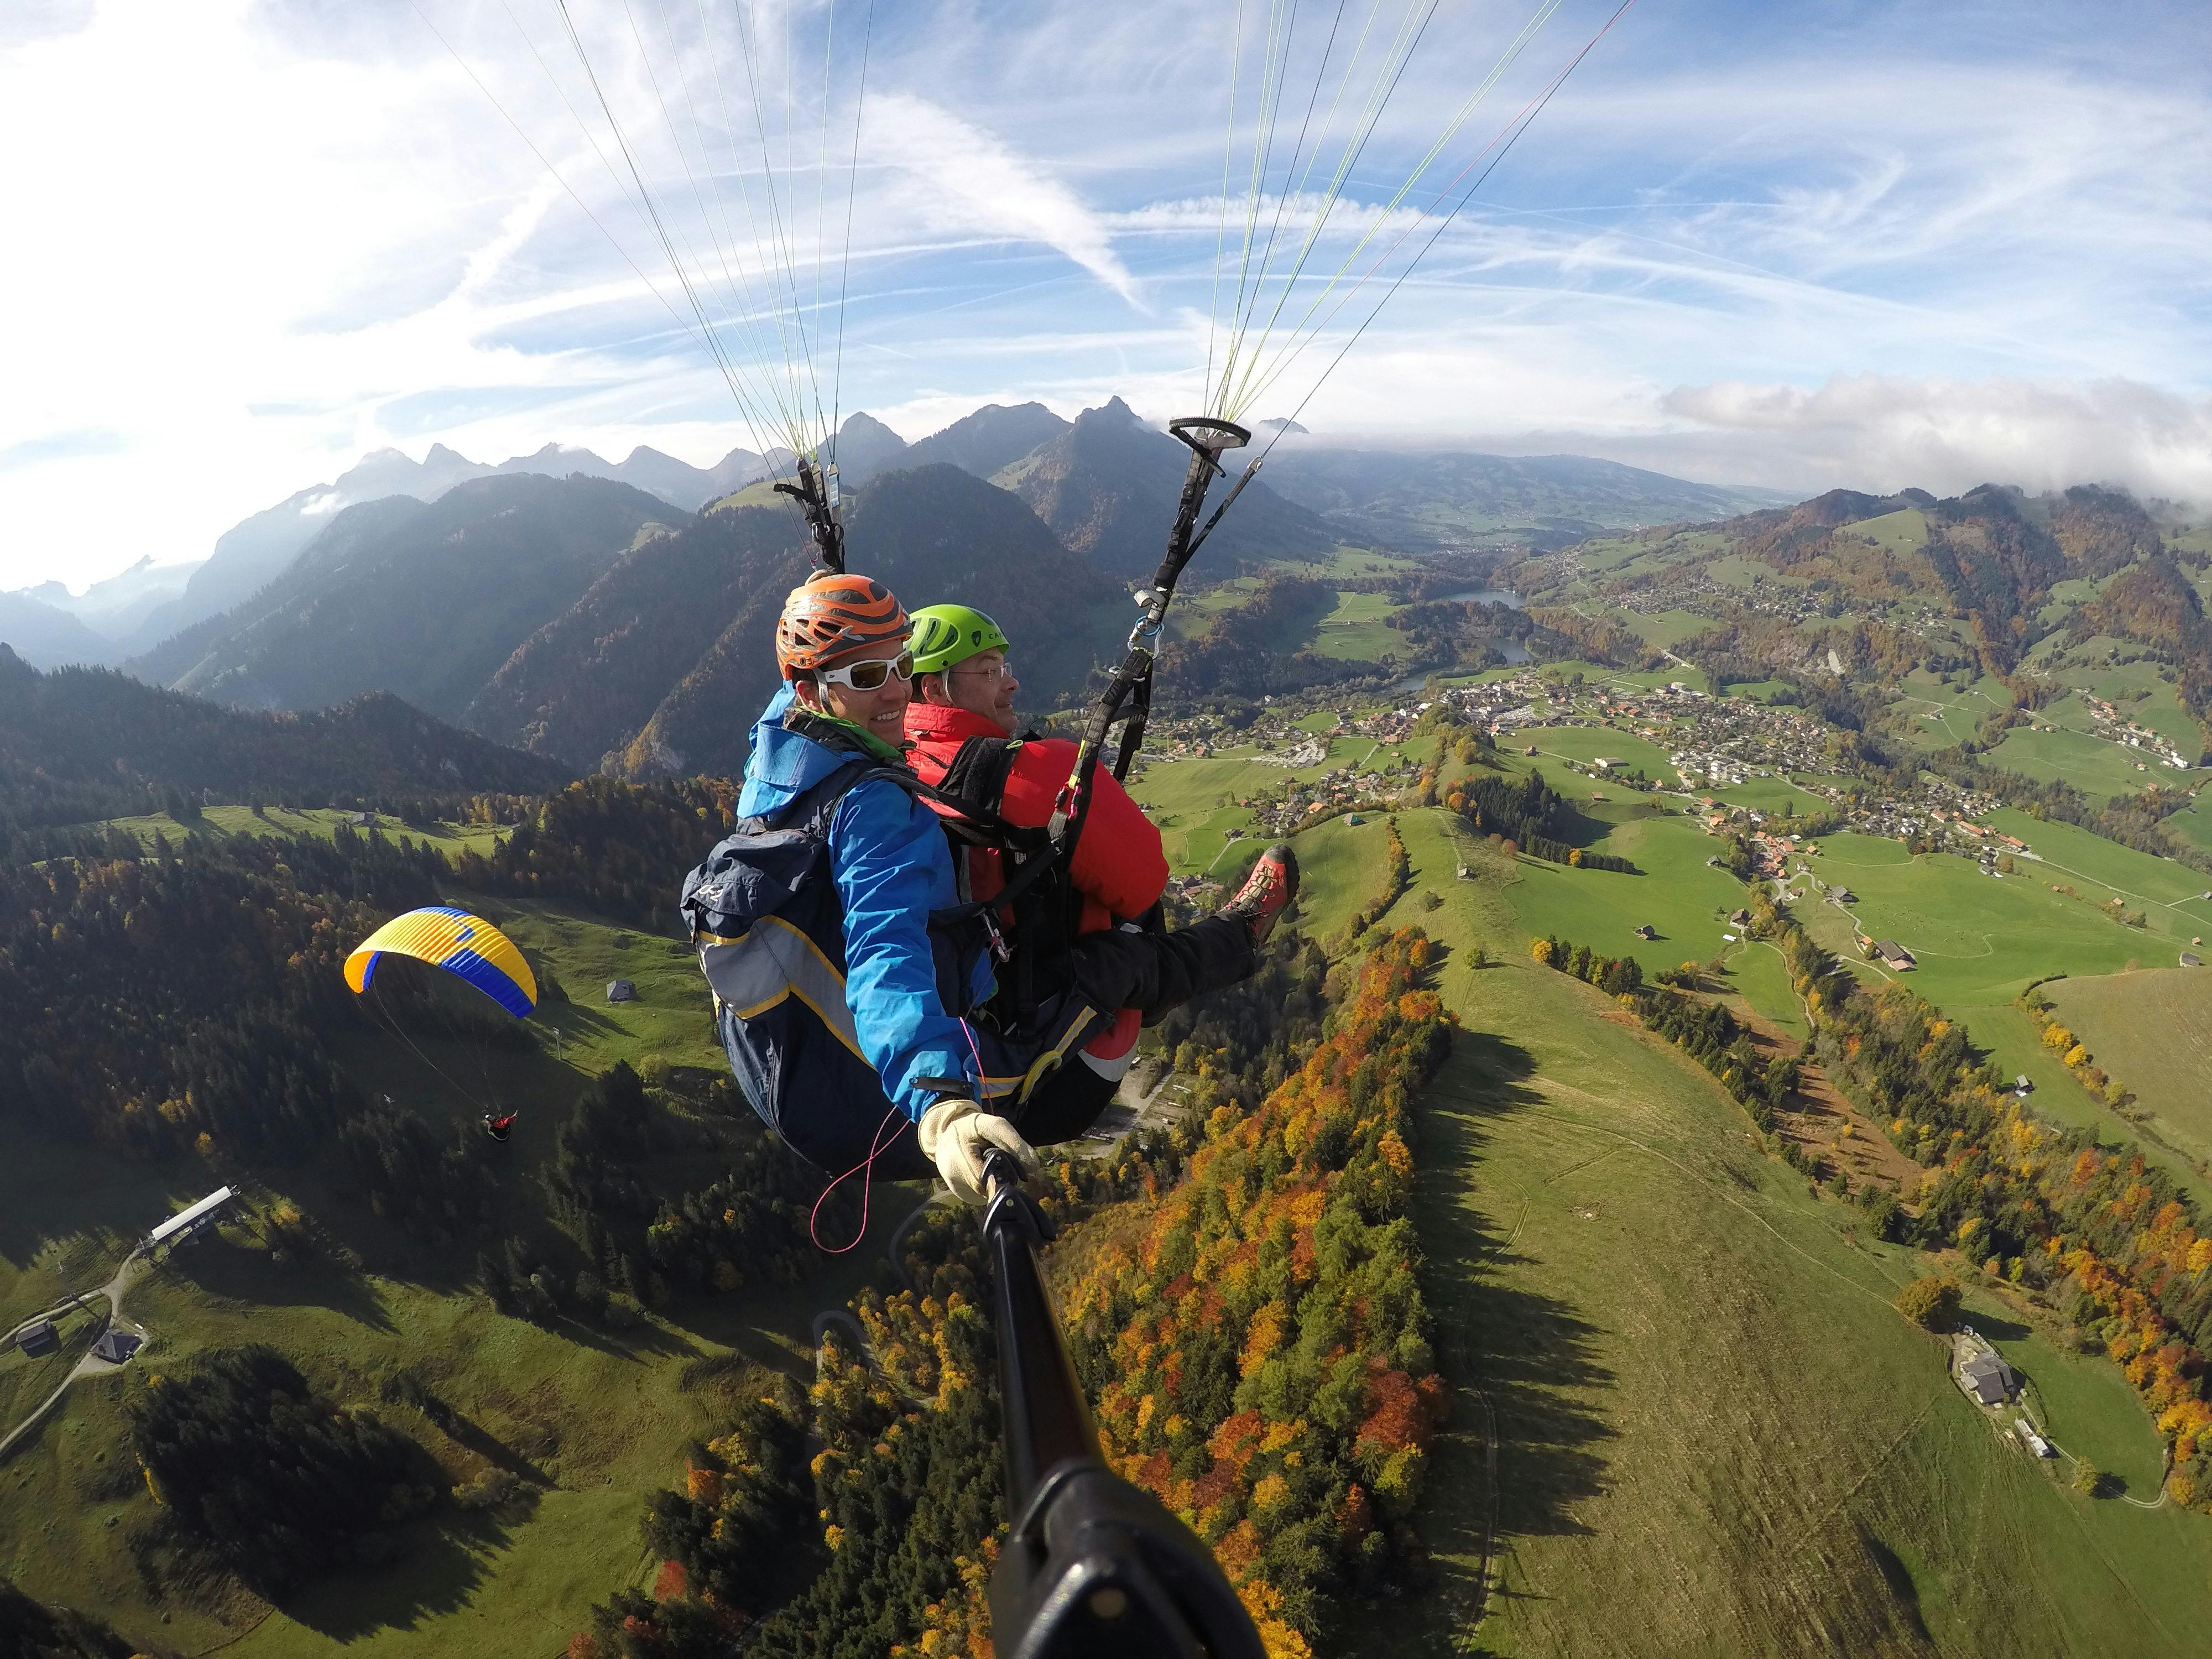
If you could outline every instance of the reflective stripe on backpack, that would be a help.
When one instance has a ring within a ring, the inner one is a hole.
[[[841,1157],[856,1123],[864,1134],[891,1109],[880,1079],[862,1051],[848,998],[842,900],[836,889],[829,833],[838,804],[853,788],[879,777],[910,789],[916,782],[906,771],[862,760],[846,764],[774,812],[742,821],[684,880],[680,906],[714,1000],[717,1027],[736,1076],[759,1118],[805,1156],[825,1166]]]

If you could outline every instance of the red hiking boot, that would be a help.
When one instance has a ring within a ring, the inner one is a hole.
[[[1278,918],[1296,896],[1299,884],[1299,872],[1295,853],[1288,843],[1278,843],[1267,849],[1252,867],[1241,890],[1221,908],[1219,915],[1241,918],[1246,922],[1255,949],[1265,945]]]

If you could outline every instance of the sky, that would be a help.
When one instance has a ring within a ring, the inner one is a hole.
[[[1702,480],[1802,490],[2108,482],[2183,502],[2212,503],[2212,33],[2191,4],[1745,3],[1400,0],[8,0],[0,26],[0,586],[95,580],[138,561],[200,559],[228,526],[387,446],[495,460],[561,441],[617,459],[643,443],[700,465],[864,409],[914,440],[987,403],[1041,400],[1067,416],[1117,394],[1155,420],[1217,406],[1227,386],[1247,418],[1295,415],[1323,440],[1594,454]]]

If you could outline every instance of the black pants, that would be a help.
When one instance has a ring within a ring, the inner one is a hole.
[[[1242,918],[1214,916],[1170,933],[1109,931],[1083,935],[1073,946],[1074,981],[1067,994],[1108,1020],[1121,1008],[1135,1008],[1149,1027],[1194,997],[1243,981],[1255,972],[1260,959]],[[1119,1079],[1103,1077],[1073,1054],[1038,1083],[1024,1102],[1006,1098],[988,1103],[1011,1120],[1031,1145],[1042,1146],[1076,1139],[1097,1124],[1118,1091]],[[935,1172],[921,1155],[909,1125],[874,1164],[876,1175],[887,1179],[909,1179]],[[1064,1004],[1051,1024],[1058,1027],[1067,1013]]]
[[[1243,919],[1215,915],[1181,929],[1166,932],[1109,931],[1081,936],[1073,945],[1076,989],[1091,1006],[1101,1011],[1137,1008],[1144,1025],[1150,1027],[1194,996],[1243,981],[1255,972],[1259,960]]]

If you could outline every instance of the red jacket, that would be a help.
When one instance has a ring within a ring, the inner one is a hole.
[[[1169,874],[1159,832],[1119,782],[1103,768],[1096,776],[1089,813],[1072,862],[1070,878],[1085,901],[1079,932],[1094,932],[1110,925],[1112,917],[1136,918],[1160,899]],[[1056,799],[1074,765],[1076,745],[1067,739],[1036,739],[1022,744],[1012,767],[999,811],[1007,821],[1019,827],[1042,827],[1048,823]],[[925,782],[938,784],[969,737],[1006,735],[995,722],[963,708],[915,702],[908,704],[905,732],[913,744],[908,762]],[[1003,884],[996,851],[970,849],[971,892],[985,898]]]

